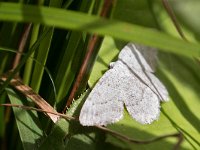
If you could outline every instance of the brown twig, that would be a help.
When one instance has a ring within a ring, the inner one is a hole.
[[[87,69],[88,63],[89,60],[92,55],[93,51],[95,45],[98,40],[98,38],[95,34],[94,37],[93,35],[89,43],[88,50],[88,51],[84,59],[84,61],[79,72],[75,82],[73,86],[72,90],[69,97],[67,101],[66,108],[65,106],[64,113],[69,106],[70,106],[77,91],[82,81],[84,75]]]
[[[26,25],[23,33],[20,39],[18,47],[18,52],[15,56],[12,67],[12,70],[14,70],[19,63],[22,55],[20,54],[23,53],[25,46],[27,42],[28,36],[29,35],[32,24],[31,23],[27,25]]]
[[[87,52],[86,54],[82,65],[77,76],[74,84],[69,97],[68,98],[66,105],[63,111],[64,113],[66,110],[71,104],[80,85],[83,80],[83,78],[87,70],[90,59],[94,52],[96,44],[102,40],[103,39],[96,35],[93,35],[90,40],[88,45]],[[104,4],[102,10],[100,14],[101,17],[105,17],[107,16],[110,9],[112,5],[113,1],[111,0],[107,1],[109,0],[104,0]]]
[[[27,110],[34,110],[38,112],[42,112],[47,114],[51,114],[59,116],[67,120],[77,120],[77,119],[71,116],[66,115],[59,113],[55,111],[51,111],[45,110],[42,109],[29,106],[15,104],[11,104],[7,103],[8,104],[0,104],[0,106],[14,107],[21,108]]]
[[[177,150],[181,147],[180,146],[184,139],[183,134],[179,133],[180,134],[178,140],[177,144],[175,145],[173,149],[176,150]]]
[[[26,25],[25,24],[24,30],[20,38],[18,46],[18,50],[13,61],[11,70],[14,70],[16,68],[20,61],[21,57],[21,52],[22,54],[25,48],[26,42],[27,44],[28,35],[29,35],[32,24],[31,23]],[[10,109],[8,109],[7,108],[6,113],[8,117],[6,118],[11,118],[9,117],[10,113]]]
[[[182,137],[182,134],[180,133],[170,134],[161,136],[147,140],[136,140],[123,135],[118,133],[119,132],[116,132],[105,127],[100,126],[96,126],[96,127],[105,131],[121,139],[128,141],[132,143],[139,144],[148,144],[154,142],[170,137],[178,137],[176,138]],[[179,144],[179,139],[178,142]]]
[[[24,85],[20,79],[16,77],[16,78],[11,79],[10,84],[12,86],[27,97],[31,99],[35,104],[43,110],[44,110],[57,113],[55,109],[50,105],[39,95],[33,91],[31,87]],[[51,119],[54,123],[55,122],[59,119],[57,115],[52,115],[52,113],[47,113],[47,114]],[[5,75],[3,76],[1,76],[0,80],[5,81],[7,80],[7,76]]]
[[[162,0],[163,5],[171,19],[176,29],[181,37],[186,41],[187,41],[187,40],[181,28],[179,23],[178,22],[173,10],[169,4],[168,0]]]
[[[178,138],[178,141],[174,148],[174,150],[176,150],[178,149],[180,145],[183,140],[183,135],[180,133],[171,134],[159,136],[158,137],[147,140],[136,140],[128,137],[120,133],[107,128],[102,126],[94,126],[97,128],[103,131],[112,135],[113,136],[125,141],[127,141],[131,143],[138,144],[149,144],[163,139],[171,137],[175,137]],[[12,104],[0,104],[0,106],[15,107],[24,109],[29,110],[34,110],[40,112],[56,115],[67,120],[72,120],[79,121],[78,118],[77,118],[63,114],[56,112],[48,111],[41,109],[36,108],[22,105]]]

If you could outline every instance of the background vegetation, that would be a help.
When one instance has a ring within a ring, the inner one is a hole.
[[[127,42],[133,42],[154,47],[159,49],[158,64],[156,75],[166,86],[170,95],[170,101],[162,104],[161,113],[159,120],[150,125],[142,125],[133,120],[125,111],[124,114],[124,119],[103,129],[92,127],[82,127],[79,122],[74,120],[68,121],[66,118],[54,123],[44,113],[33,110],[28,110],[19,108],[2,106],[0,108],[0,135],[1,149],[88,149],[154,149],[200,149],[200,123],[199,119],[200,63],[199,59],[200,49],[199,39],[200,33],[199,27],[200,21],[197,14],[200,14],[200,1],[196,0],[183,0],[169,1],[172,8],[178,20],[178,25],[182,30],[185,36],[180,36],[172,21],[163,5],[162,1],[158,0],[114,0],[111,7],[107,10],[103,0],[40,0],[36,1],[32,0],[8,0],[5,2],[1,0],[0,5],[0,74],[4,74],[11,70],[14,72],[7,76],[10,80],[17,74],[21,77],[23,84],[28,85],[37,93],[42,96],[45,100],[59,112],[62,112],[70,95],[82,64],[87,61],[87,68],[83,75],[83,80],[74,96],[75,100],[66,113],[68,115],[78,117],[81,106],[85,99],[91,88],[108,68],[110,62],[115,60],[118,53]],[[8,103],[29,106],[35,106],[31,98],[27,98],[26,92],[22,92],[2,81],[0,85],[0,104]],[[92,55],[87,59],[84,57],[92,50]],[[93,37],[98,37],[97,41],[92,40]],[[95,46],[91,49],[90,48],[93,43]],[[105,11],[106,15],[101,14]]]

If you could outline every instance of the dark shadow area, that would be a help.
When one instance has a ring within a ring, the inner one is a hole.
[[[67,149],[74,150],[78,149],[85,150],[103,150],[101,149],[108,150],[121,150],[124,149],[115,145],[110,144],[112,143],[105,142],[105,139],[97,139],[98,137],[97,138],[98,134],[96,137],[91,137],[85,134],[77,134],[73,136],[72,136],[69,141],[67,145],[68,146]],[[81,140],[84,138],[85,141]],[[79,138],[78,136],[80,136],[80,140]],[[129,149],[125,149],[123,150],[127,150]]]

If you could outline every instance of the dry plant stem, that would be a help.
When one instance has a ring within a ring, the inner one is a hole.
[[[29,35],[32,24],[31,23],[27,25],[26,25],[23,33],[19,42],[18,51],[18,52],[15,57],[13,62],[12,69],[13,71],[19,63],[22,55],[20,54],[23,53],[27,40]]]
[[[24,30],[19,41],[18,48],[18,52],[17,52],[13,61],[12,67],[11,70],[14,70],[16,68],[20,61],[21,57],[21,53],[23,53],[25,46],[27,42],[28,36],[29,35],[32,24],[31,23],[26,25],[25,24]],[[7,111],[6,109],[7,119],[11,118],[9,117],[10,113],[10,109],[8,107]]]
[[[79,72],[75,82],[73,86],[72,90],[69,97],[67,101],[66,108],[65,106],[64,113],[66,110],[71,104],[76,93],[76,92],[78,89],[80,85],[82,80],[87,68],[88,62],[93,52],[94,47],[97,41],[98,41],[98,37],[96,35],[92,36],[92,37],[89,43],[88,51],[84,59],[84,61]]]
[[[175,27],[179,34],[182,38],[182,40],[183,38],[186,42],[187,40],[184,34],[181,29],[180,24],[179,24],[175,15],[173,11],[173,10],[169,4],[168,0],[162,0],[163,5],[171,19]]]
[[[65,113],[67,108],[70,106],[77,91],[80,85],[82,80],[83,80],[83,77],[86,72],[89,62],[90,59],[93,53],[94,53],[95,45],[99,42],[100,38],[99,36],[95,35],[93,35],[90,40],[88,45],[88,49],[86,54],[82,65],[79,71],[78,75],[74,84],[66,105],[63,112]],[[106,1],[108,0],[104,0],[104,3],[103,8],[100,14],[101,17],[105,17],[107,16],[110,9],[112,5],[113,1],[112,0]]]
[[[170,134],[161,136],[147,140],[136,140],[128,137],[124,135],[112,130],[102,126],[94,126],[97,128],[103,131],[112,135],[113,136],[125,141],[127,141],[131,143],[138,144],[149,144],[163,139],[171,137],[175,137],[178,138],[178,141],[174,148],[174,150],[176,150],[178,149],[180,145],[183,140],[183,137],[181,133]],[[36,108],[22,105],[12,104],[0,104],[0,106],[14,107],[21,108],[27,110],[34,110],[36,111],[45,113],[50,114],[56,115],[67,120],[72,120],[79,121],[78,118],[77,118],[63,114],[56,112],[48,111],[41,109]]]
[[[10,85],[12,86],[27,97],[31,99],[37,106],[43,110],[44,110],[57,113],[55,109],[50,105],[39,95],[33,91],[30,87],[23,84],[19,78],[13,78],[12,80],[11,78]],[[47,113],[47,114],[51,119],[54,123],[55,122],[59,119],[57,115],[53,115],[52,113]],[[7,77],[6,76],[2,76],[0,79],[3,81],[6,81],[7,79]]]
[[[104,0],[103,8],[100,14],[101,17],[107,17],[107,15],[108,15],[111,8],[113,4],[113,0],[109,0],[108,2],[108,0]]]
[[[25,110],[33,110],[39,112],[44,112],[42,113],[57,115],[55,116],[61,117],[67,120],[79,120],[75,118],[74,117],[62,114],[55,111],[49,111],[38,108],[27,106],[15,104],[11,104],[7,103],[9,104],[0,104],[0,106],[14,107],[21,108]]]
[[[175,150],[179,150],[180,148],[180,146],[184,139],[183,135],[180,133],[179,138],[177,143],[174,147],[173,149]]]
[[[114,135],[119,138],[130,142],[132,143],[139,144],[148,144],[154,142],[170,137],[178,137],[176,138],[181,139],[181,140],[178,140],[177,144],[178,143],[179,143],[181,142],[178,142],[183,140],[182,139],[182,134],[180,133],[170,134],[161,136],[147,140],[141,141],[143,140],[135,140],[121,134],[118,134],[120,133],[114,131],[102,126],[96,126],[96,127],[105,131],[113,135]]]

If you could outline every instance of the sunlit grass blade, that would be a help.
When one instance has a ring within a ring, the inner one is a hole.
[[[146,28],[139,26],[119,21],[113,20],[108,20],[100,18],[96,16],[88,15],[83,13],[54,8],[40,7],[27,5],[23,5],[11,3],[0,3],[0,20],[5,21],[30,22],[39,23],[50,26],[54,26],[60,28],[85,31],[92,33],[96,33],[100,35],[109,35],[115,38],[123,40],[136,42],[141,44],[145,44],[154,47],[171,52],[183,55],[190,57],[199,56],[200,50],[199,48],[200,46],[199,44],[186,42],[182,40],[152,29]]]

